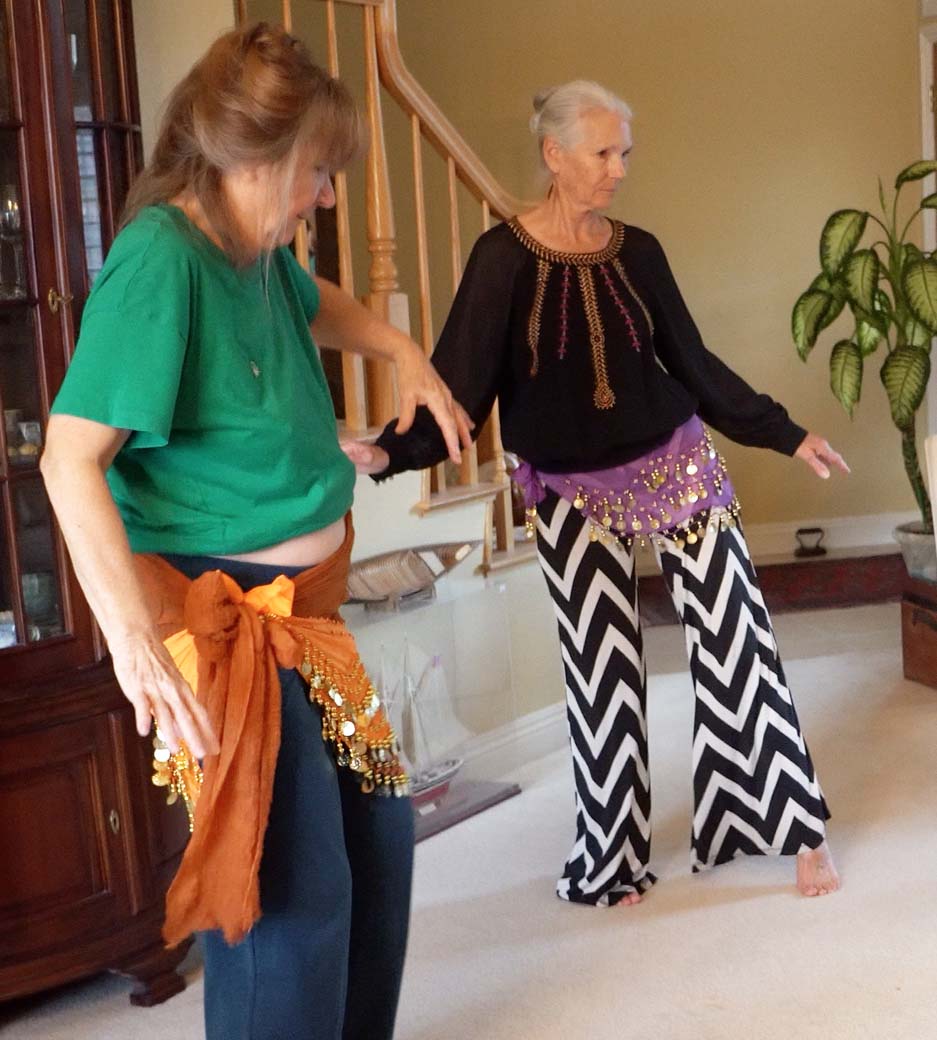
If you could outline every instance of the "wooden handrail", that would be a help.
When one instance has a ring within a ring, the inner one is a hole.
[[[420,120],[423,134],[447,162],[452,158],[455,163],[459,179],[479,202],[487,202],[494,213],[504,220],[530,206],[506,191],[416,80],[405,65],[400,51],[397,32],[396,0],[384,0],[376,13],[377,45],[382,83],[408,116],[416,115]]]

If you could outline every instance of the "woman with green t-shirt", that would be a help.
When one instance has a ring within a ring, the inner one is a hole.
[[[391,1040],[406,940],[412,860],[412,813],[391,730],[338,614],[350,552],[354,468],[338,445],[335,418],[314,340],[395,363],[404,430],[420,403],[430,407],[457,462],[471,424],[414,342],[382,322],[334,285],[306,274],[288,247],[299,221],[335,203],[329,175],[358,151],[359,118],[344,86],[317,67],[299,41],[263,23],[223,35],[173,91],[151,160],[130,193],[124,222],[86,304],[77,351],[52,409],[41,468],[80,582],[107,639],[117,677],[145,735],[155,718],[162,778],[185,797],[194,819],[193,835],[167,899],[166,940],[174,945],[196,930],[204,942],[207,1039]]]

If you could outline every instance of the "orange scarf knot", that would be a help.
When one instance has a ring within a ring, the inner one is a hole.
[[[408,781],[398,757],[396,741],[378,694],[365,673],[352,636],[336,613],[344,597],[353,533],[349,516],[343,546],[326,561],[290,579],[282,575],[269,584],[244,591],[222,571],[209,571],[192,582],[157,555],[137,555],[134,560],[163,639],[179,670],[204,705],[220,744],[220,753],[205,760],[204,774],[184,746],[167,761],[154,761],[154,782],[169,789],[171,800],[181,794],[189,810],[192,835],[168,896],[163,937],[174,946],[194,931],[221,929],[229,943],[240,941],[260,915],[258,874],[271,800],[280,737],[281,709],[278,668],[297,668],[309,688],[309,698],[321,709],[323,735],[335,748],[337,762],[356,773],[364,791],[400,795],[408,793]],[[167,758],[165,747],[157,735],[157,759]]]

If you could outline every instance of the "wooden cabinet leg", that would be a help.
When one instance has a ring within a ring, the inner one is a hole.
[[[184,978],[175,970],[186,955],[193,942],[191,938],[172,949],[157,945],[147,948],[113,970],[116,973],[132,979],[135,984],[129,998],[132,1005],[148,1007],[161,1003],[183,990],[186,984]]]

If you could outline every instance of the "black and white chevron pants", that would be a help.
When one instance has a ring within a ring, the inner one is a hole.
[[[795,854],[823,843],[829,813],[801,733],[770,622],[741,529],[737,526],[708,532],[700,540],[681,549],[669,538],[656,555],[685,633],[695,698],[692,762],[694,801],[691,844],[691,863],[695,872],[746,854]],[[576,840],[556,889],[560,898],[597,905],[612,906],[628,893],[645,891],[656,879],[648,870],[651,834],[646,711],[646,675],[633,550],[589,539],[590,524],[568,501],[551,493],[538,508],[537,533],[539,559],[554,603],[561,643],[576,794]]]

